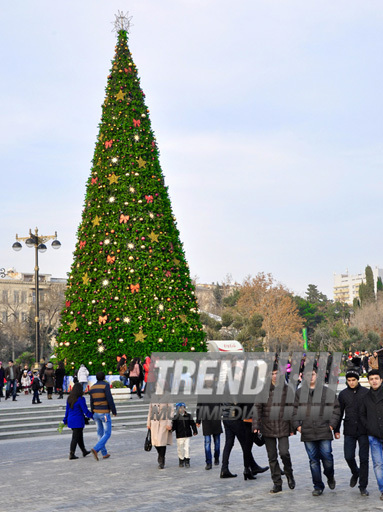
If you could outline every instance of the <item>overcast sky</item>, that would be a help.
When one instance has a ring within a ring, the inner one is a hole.
[[[323,0],[319,3],[300,0],[116,0],[20,0],[2,3],[0,22],[1,79],[0,84],[1,131],[0,202],[1,223],[0,266],[25,272],[34,271],[33,250],[25,248],[17,254],[11,248],[17,232],[22,237],[37,226],[41,234],[57,233],[63,247],[58,251],[49,250],[40,257],[40,271],[62,278],[69,272],[98,130],[106,83],[116,39],[111,22],[119,9],[134,17],[128,43],[138,71],[161,154],[161,163],[192,274],[202,283],[222,281],[229,272],[239,282],[247,275],[267,271],[293,291],[303,295],[309,283],[317,284],[321,291],[332,297],[333,273],[362,272],[367,264],[383,267],[382,132],[382,73],[383,1]]]

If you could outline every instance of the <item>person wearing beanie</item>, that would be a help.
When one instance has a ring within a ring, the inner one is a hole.
[[[343,419],[344,451],[344,457],[351,471],[350,487],[355,487],[359,479],[359,489],[362,496],[368,496],[369,494],[367,490],[369,465],[369,443],[366,429],[363,425],[360,418],[359,412],[362,403],[368,393],[368,389],[361,386],[359,382],[359,371],[351,369],[346,372],[346,381],[347,387],[341,391],[338,398],[340,405],[341,414],[339,424],[335,431],[335,438],[340,438],[340,427]],[[359,447],[359,468],[357,464],[355,457],[357,443]]]
[[[361,423],[367,432],[375,476],[377,481],[378,487],[381,494],[380,498],[383,502],[383,455],[382,451],[383,435],[383,381],[378,369],[373,369],[368,374],[368,381],[371,387],[361,403],[360,414]]]
[[[97,426],[98,443],[91,449],[91,451],[94,457],[98,462],[98,453],[100,450],[104,460],[111,456],[107,451],[106,444],[111,435],[112,423],[110,413],[112,412],[113,416],[117,415],[115,404],[111,393],[109,383],[105,381],[105,373],[101,371],[96,373],[97,382],[89,389],[91,410],[93,414],[93,418]]]

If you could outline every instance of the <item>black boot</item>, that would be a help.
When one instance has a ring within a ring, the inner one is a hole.
[[[83,457],[85,457],[91,453],[91,451],[89,451],[85,450],[84,452],[83,450]]]
[[[237,474],[233,474],[227,469],[223,470],[221,470],[220,477],[221,478],[232,478],[237,477]]]
[[[250,468],[245,467],[243,475],[244,475],[244,480],[255,480],[256,478],[253,474]]]
[[[190,468],[190,458],[185,458],[185,467]]]
[[[296,484],[295,480],[292,473],[291,475],[290,475],[286,473],[286,477],[288,482],[288,485],[290,489],[294,489]]]
[[[179,467],[184,467],[184,461],[185,463],[184,459],[179,459]]]
[[[262,473],[268,470],[269,468],[269,466],[261,467],[256,462],[253,466],[252,464],[251,470],[254,476],[255,475],[259,473]]]
[[[78,458],[75,454],[74,452],[70,452],[69,459],[70,460],[78,459]]]
[[[158,464],[159,462],[158,467],[160,469],[164,469],[165,465],[165,457],[159,456],[158,459]]]

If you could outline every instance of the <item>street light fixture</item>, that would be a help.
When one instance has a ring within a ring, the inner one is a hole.
[[[61,244],[57,239],[57,231],[54,235],[44,236],[38,236],[38,229],[36,228],[34,233],[29,229],[29,237],[20,237],[16,234],[16,241],[12,246],[13,249],[18,252],[22,249],[22,245],[19,241],[24,241],[27,247],[31,248],[35,247],[35,308],[35,353],[36,365],[40,359],[40,340],[39,317],[39,277],[38,256],[38,252],[44,253],[47,249],[45,242],[53,239],[52,248],[57,249],[61,248]]]

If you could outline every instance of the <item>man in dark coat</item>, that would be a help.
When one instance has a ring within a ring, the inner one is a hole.
[[[369,442],[374,471],[378,485],[379,490],[381,494],[380,498],[383,502],[383,455],[382,451],[383,437],[383,392],[382,379],[379,370],[371,370],[368,375],[368,379],[370,386],[369,390],[361,404],[360,411],[360,417],[362,424],[366,429],[369,438]]]
[[[213,436],[214,446],[214,464],[219,466],[220,448],[220,436],[222,433],[222,427],[221,418],[219,413],[221,405],[212,403],[197,403],[196,419],[197,427],[199,428],[202,421],[202,430],[204,438],[205,456],[206,465],[204,469],[208,470],[212,469],[211,435]]]
[[[339,402],[336,397],[332,397],[331,409],[332,413],[330,419],[326,419],[324,415],[326,405],[329,400],[327,396],[329,388],[323,384],[320,394],[321,401],[318,405],[313,403],[314,393],[316,387],[317,371],[315,368],[311,374],[309,389],[304,389],[307,383],[303,383],[302,387],[297,390],[294,406],[293,421],[293,428],[301,433],[301,441],[304,442],[305,448],[309,458],[311,474],[314,487],[313,496],[319,496],[323,494],[324,486],[322,479],[320,462],[322,461],[329,488],[334,490],[336,483],[334,477],[334,464],[332,452],[332,446],[333,432],[339,424],[340,416],[340,409]],[[299,420],[300,399],[302,391],[308,391],[307,403],[304,418]]]
[[[349,370],[346,374],[346,378],[347,388],[341,391],[338,398],[340,405],[340,422],[338,426],[335,430],[335,436],[337,437],[342,419],[344,427],[344,456],[352,474],[350,482],[350,487],[355,487],[359,478],[359,488],[362,496],[369,496],[367,489],[368,481],[369,455],[369,443],[366,429],[363,425],[360,418],[360,409],[365,398],[369,391],[359,384],[359,373],[355,370]],[[356,444],[359,443],[359,452],[360,468],[358,468],[355,458]]]
[[[6,391],[6,399],[10,398],[11,393],[11,389],[12,389],[12,393],[13,401],[16,401],[17,389],[17,382],[19,379],[19,370],[18,366],[14,366],[13,360],[9,360],[9,365],[5,370],[5,378],[7,382]]]
[[[281,469],[278,462],[277,442],[280,457],[283,463],[283,467],[288,483],[290,489],[295,489],[295,483],[291,460],[289,452],[289,436],[292,435],[293,430],[289,420],[284,419],[286,397],[288,388],[286,384],[284,385],[280,404],[273,403],[274,393],[279,369],[274,367],[272,373],[269,398],[267,403],[258,403],[255,405],[257,414],[253,419],[253,429],[254,433],[262,433],[264,439],[268,457],[272,480],[274,484],[269,493],[275,494],[282,491],[282,480]],[[272,407],[279,407],[279,411],[278,418],[272,420]]]

